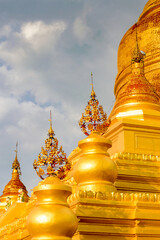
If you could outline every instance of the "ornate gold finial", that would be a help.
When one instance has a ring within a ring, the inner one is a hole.
[[[85,135],[89,136],[91,132],[96,131],[102,134],[104,133],[110,124],[107,120],[107,115],[108,114],[104,113],[102,105],[99,105],[99,101],[96,98],[96,96],[93,85],[93,75],[91,72],[91,80],[92,90],[89,102],[85,109],[85,113],[82,113],[82,116],[79,122],[79,125]]]
[[[16,146],[16,150],[14,150],[16,153],[15,159],[12,165],[12,169],[14,170],[18,170],[17,171],[19,174],[20,176],[21,174],[20,164],[17,157],[18,149],[18,142],[17,140]]]
[[[138,41],[137,25],[137,24],[136,22],[135,26],[136,30],[136,45],[132,55],[132,62],[137,62],[138,63],[142,61],[144,57],[145,54],[142,53],[139,48]]]
[[[61,179],[62,179],[66,176],[66,172],[70,170],[70,165],[67,158],[66,157],[66,153],[62,150],[62,146],[61,145],[59,149],[58,146],[58,142],[57,138],[53,137],[55,136],[54,132],[52,128],[52,124],[51,111],[50,114],[50,128],[48,132],[49,137],[45,140],[45,145],[44,149],[42,146],[41,151],[38,156],[38,160],[35,160],[33,164],[33,166],[36,171],[38,176],[42,179],[43,179],[49,176],[53,176],[55,175]]]

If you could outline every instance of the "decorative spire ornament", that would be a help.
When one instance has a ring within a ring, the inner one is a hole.
[[[15,159],[12,165],[12,169],[14,170],[18,170],[17,171],[19,174],[20,176],[21,174],[20,164],[17,157],[18,149],[18,142],[17,140],[16,147],[15,153],[16,153]]]
[[[143,59],[145,55],[146,54],[141,51],[140,50],[138,43],[138,38],[137,27],[137,23],[135,24],[136,32],[136,45],[132,55],[132,63],[137,62],[138,63],[142,61],[143,61]]]
[[[107,115],[104,111],[102,105],[100,105],[95,93],[93,83],[93,75],[91,72],[91,81],[92,89],[90,99],[85,109],[85,111],[86,112],[82,113],[82,116],[79,122],[79,125],[83,133],[87,136],[89,136],[91,132],[98,132],[102,134],[104,133],[110,124],[111,123],[107,121]]]
[[[42,179],[44,179],[49,176],[56,176],[61,179],[62,179],[66,176],[66,172],[70,170],[70,163],[69,163],[67,158],[66,157],[66,153],[62,150],[62,146],[58,147],[58,142],[57,138],[53,137],[55,136],[54,132],[52,128],[52,123],[51,110],[50,113],[50,120],[49,118],[50,124],[50,128],[48,131],[48,136],[49,136],[45,141],[45,147],[43,147],[42,146],[41,151],[38,156],[38,160],[35,160],[33,164],[33,166],[36,171],[38,176]]]

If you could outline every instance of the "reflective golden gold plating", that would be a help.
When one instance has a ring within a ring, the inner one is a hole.
[[[78,185],[78,189],[81,189],[89,191],[90,190],[97,192],[99,191],[103,192],[107,191],[108,192],[115,192],[116,190],[114,183],[116,179],[117,175],[117,168],[115,163],[111,160],[107,151],[111,146],[111,141],[105,138],[96,132],[92,132],[89,137],[79,142],[79,146],[82,151],[82,153],[76,165],[75,164],[74,174],[74,178]]]
[[[128,79],[131,74],[130,61],[130,57],[133,51],[135,45],[135,41],[136,31],[138,32],[138,40],[141,51],[142,49],[146,54],[146,58],[144,59],[145,71],[145,75],[147,79],[154,87],[158,95],[160,95],[160,69],[159,64],[160,66],[160,36],[159,32],[160,30],[160,0],[151,0],[147,2],[147,3],[142,14],[139,19],[138,22],[129,29],[121,40],[118,51],[118,72],[115,83],[115,90],[114,88],[116,99],[121,90],[123,91],[123,89]]]
[[[34,189],[33,192],[36,196],[38,201],[36,206],[32,210],[27,219],[27,225],[29,232],[34,240],[43,240],[41,239],[50,240],[70,240],[77,229],[78,221],[74,213],[69,208],[67,201],[68,196],[72,193],[71,187],[70,187],[61,182],[57,177],[51,176],[40,182]]]
[[[133,52],[131,62],[131,66],[132,72],[130,76],[129,75],[128,80],[124,87],[117,92],[117,98],[115,104],[115,105],[110,116],[111,117],[120,113],[134,110],[155,109],[159,111],[160,111],[159,97],[151,83],[146,79],[144,72],[144,63],[143,58],[144,54],[140,51],[137,38],[136,39],[136,46]]]
[[[151,12],[151,11],[155,10],[159,5],[160,7],[160,1],[158,0],[149,0],[146,4],[142,13],[143,14],[141,14],[139,19],[140,19]]]

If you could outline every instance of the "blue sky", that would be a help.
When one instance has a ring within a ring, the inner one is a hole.
[[[78,126],[78,122],[89,98],[91,90],[90,79],[90,73],[93,72],[94,78],[94,86],[97,96],[105,111],[109,114],[114,103],[114,96],[113,91],[115,78],[117,73],[117,52],[120,41],[125,33],[137,20],[144,6],[147,1],[143,0],[54,0],[14,0],[14,5],[12,0],[0,0],[0,137],[0,180],[1,184],[0,189],[1,194],[5,186],[11,178],[11,166],[15,156],[14,152],[17,140],[19,142],[18,153],[18,158],[21,165],[22,175],[21,179],[29,191],[38,183],[39,179],[32,167],[33,161],[38,155],[46,137],[49,126],[49,111],[52,110],[53,120],[53,128],[60,144],[68,155],[77,145],[79,140],[85,137],[81,132]]]

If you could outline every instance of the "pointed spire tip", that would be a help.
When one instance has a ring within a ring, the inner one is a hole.
[[[50,109],[50,120],[49,118],[50,124],[50,129],[48,130],[49,136],[54,135],[54,132],[52,128],[52,113]]]
[[[92,94],[94,91],[93,78],[93,73],[91,71],[91,80],[92,90]]]
[[[18,147],[18,140],[16,143],[16,150],[14,150],[16,154],[15,158],[12,164],[12,167],[13,171],[16,170],[20,176],[21,174],[20,164],[17,157]]]

